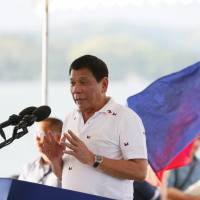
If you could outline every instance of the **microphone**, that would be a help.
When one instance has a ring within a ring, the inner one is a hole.
[[[0,128],[2,128],[6,127],[10,125],[17,125],[22,119],[25,115],[29,115],[33,113],[36,109],[36,107],[32,106],[30,107],[28,107],[23,110],[19,113],[19,115],[14,114],[10,116],[8,120],[0,124]]]
[[[2,128],[6,127],[10,125],[16,125],[21,121],[24,116],[28,114],[32,114],[33,111],[37,109],[35,108],[37,107],[31,106],[29,107],[28,107],[22,110],[19,114],[19,115],[14,114],[9,117],[7,121],[0,123],[0,134],[5,140],[6,138],[6,137],[3,131],[2,132]]]
[[[49,116],[51,112],[51,108],[48,106],[44,105],[39,107],[35,110],[29,115],[28,114],[23,117],[21,121],[17,124],[16,129],[25,128],[32,125],[35,121],[37,122],[41,121],[45,119]]]

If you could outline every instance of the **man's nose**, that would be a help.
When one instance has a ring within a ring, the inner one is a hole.
[[[82,91],[82,87],[81,86],[77,84],[77,85],[72,86],[72,90],[71,88],[72,92],[73,93],[80,93]]]

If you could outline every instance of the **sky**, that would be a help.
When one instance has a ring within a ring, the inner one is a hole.
[[[97,21],[99,20],[103,21],[112,20],[129,20],[134,23],[143,24],[150,24],[170,26],[173,28],[180,27],[200,26],[200,14],[199,10],[200,6],[200,0],[122,0],[111,0],[107,1],[97,0],[49,0],[50,22],[52,26],[62,26],[66,23],[73,23],[78,20],[93,20]],[[37,31],[41,29],[42,13],[42,3],[45,0],[0,0],[1,7],[0,8],[0,33],[5,32],[28,31]]]

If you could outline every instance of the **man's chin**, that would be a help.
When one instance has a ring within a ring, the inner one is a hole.
[[[76,105],[78,109],[82,109],[84,107],[82,103],[76,102]]]
[[[80,112],[84,112],[86,109],[83,105],[79,104],[76,104],[77,108]]]
[[[84,110],[82,106],[77,106],[78,110],[81,112],[85,111]]]

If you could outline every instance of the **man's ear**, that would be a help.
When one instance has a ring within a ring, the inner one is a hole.
[[[102,92],[105,93],[107,92],[108,84],[108,78],[106,77],[104,77],[101,82],[102,82]]]

